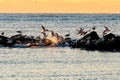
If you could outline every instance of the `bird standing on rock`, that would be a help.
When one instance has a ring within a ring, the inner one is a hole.
[[[4,33],[4,32],[2,32],[1,34],[3,37]]]
[[[96,28],[96,26],[93,26],[92,30],[94,31]]]
[[[70,32],[69,34],[66,34],[65,37],[69,37],[70,36]]]

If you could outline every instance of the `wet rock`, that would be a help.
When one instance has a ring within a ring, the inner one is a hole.
[[[88,40],[92,41],[100,39],[96,31],[92,31],[92,32],[86,35],[81,39],[85,40],[83,39],[90,39]]]
[[[93,50],[108,51],[120,51],[120,36],[114,36],[116,35],[111,33],[107,35],[102,38],[99,38],[98,34],[94,31],[86,35],[82,38],[78,40],[77,41],[74,45],[71,46],[74,48],[83,48],[87,50]]]
[[[0,36],[0,45],[7,46],[11,46],[15,44],[15,41],[14,40],[4,36]]]
[[[112,33],[110,33],[108,34],[103,37],[105,41],[114,40],[115,39],[115,35]]]
[[[7,42],[9,38],[4,36],[0,35],[0,45],[5,45]]]

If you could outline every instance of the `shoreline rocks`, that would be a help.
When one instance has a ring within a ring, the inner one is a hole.
[[[115,34],[110,33],[103,37],[104,38],[99,38],[98,34],[94,31],[95,32],[92,32],[86,35],[81,39],[77,40],[75,44],[71,45],[73,49],[74,48],[83,48],[87,50],[92,50],[107,51],[120,51],[120,36],[115,36]]]
[[[96,31],[91,31],[91,32],[85,35],[81,38],[77,40],[76,39],[72,39],[68,36],[69,37],[63,38],[62,35],[59,41],[59,36],[56,37],[57,36],[53,36],[56,38],[53,39],[58,41],[54,43],[53,41],[47,38],[43,38],[42,40],[39,36],[39,39],[38,39],[33,36],[29,37],[26,35],[24,35],[20,34],[11,36],[10,38],[2,35],[0,35],[0,45],[4,46],[5,47],[14,47],[15,44],[26,45],[26,47],[34,47],[32,46],[37,47],[63,47],[68,46],[72,48],[78,48],[88,50],[92,50],[92,51],[96,50],[101,51],[114,51],[112,52],[120,51],[120,36],[116,36],[115,34],[111,33],[110,33],[106,35],[101,38],[99,36]]]

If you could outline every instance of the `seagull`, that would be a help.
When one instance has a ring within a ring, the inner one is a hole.
[[[23,33],[20,31],[15,31],[18,33]]]
[[[81,35],[82,31],[83,30],[80,30],[76,29],[76,31],[79,33],[76,33]]]
[[[2,32],[1,34],[3,37],[4,33],[4,32]]]
[[[96,26],[93,26],[92,30],[95,30],[96,28]]]
[[[53,37],[55,35],[53,31],[51,31],[51,37]]]
[[[82,29],[81,27],[80,30],[76,29],[76,30],[78,33],[76,34],[84,35],[89,31],[84,31],[83,27]]]
[[[40,33],[45,33],[45,32],[50,30],[46,29],[45,28],[42,24],[41,28],[42,26],[42,32]]]
[[[111,30],[107,28],[109,27],[104,26],[105,30],[103,31],[103,35],[108,34],[106,33],[110,31]]]
[[[104,26],[105,29],[107,29],[105,30],[109,32],[111,30],[107,28],[109,27]]]
[[[66,34],[65,37],[69,37],[70,36],[70,32],[69,34]]]
[[[78,33],[79,34],[85,29],[80,28],[80,30],[76,29],[76,30]]]

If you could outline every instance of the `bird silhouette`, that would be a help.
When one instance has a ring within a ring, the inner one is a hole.
[[[76,29],[76,30],[78,33],[77,34],[83,35],[87,34],[88,31],[84,31],[83,27],[82,29],[81,27],[80,30]]]
[[[22,33],[22,31],[15,31],[18,33]]]
[[[103,36],[107,34],[108,31],[109,33],[110,29],[107,28],[109,27],[104,26],[105,30],[103,32]]]
[[[54,31],[51,30],[51,35],[50,33],[51,37],[55,36]]]
[[[50,30],[46,29],[45,28],[42,24],[41,28],[42,26],[42,31],[41,32],[43,33]]]
[[[1,34],[3,37],[4,33],[4,32],[2,32]]]
[[[70,32],[69,34],[66,34],[65,37],[69,37],[70,36]]]
[[[104,27],[106,31],[110,31],[111,30],[107,28],[109,27],[104,26]]]
[[[93,26],[92,30],[95,30],[96,28],[96,26]]]

